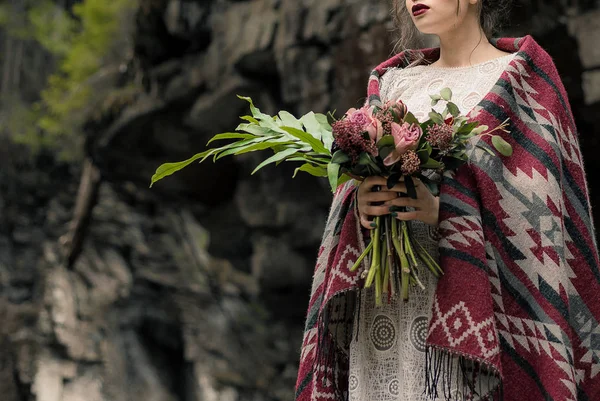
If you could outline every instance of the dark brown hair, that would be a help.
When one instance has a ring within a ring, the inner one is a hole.
[[[415,26],[403,0],[392,0],[393,4],[392,12],[395,26],[398,33],[398,40],[394,48],[395,53],[408,49],[416,49],[422,47],[421,34]],[[507,18],[511,5],[511,0],[479,0],[477,4],[480,17],[480,24],[482,29],[488,40],[496,35]],[[460,1],[457,0],[457,16],[460,10]]]

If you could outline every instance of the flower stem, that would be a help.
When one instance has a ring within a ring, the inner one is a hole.
[[[369,288],[372,284],[375,278],[375,275],[378,271],[379,266],[380,262],[380,247],[381,243],[380,238],[380,231],[381,225],[380,218],[379,216],[375,218],[375,222],[377,226],[375,229],[374,237],[372,241],[374,242],[372,256],[371,265],[365,284],[365,288]]]
[[[437,277],[444,273],[442,269],[439,265],[431,256],[425,249],[421,244],[418,244],[419,248],[418,252],[421,260],[423,260],[433,274]]]
[[[404,231],[398,232],[397,225],[397,221],[395,218],[392,222],[393,242],[400,259],[401,273],[401,293],[403,301],[408,301],[408,297],[410,274],[410,266],[403,244],[404,240],[403,235]],[[402,236],[398,239],[398,235]],[[406,224],[403,221],[402,224]]]
[[[385,226],[387,246],[387,264],[386,264],[389,268],[389,276],[390,292],[392,297],[395,297],[396,292],[395,279],[395,264],[393,252],[393,234],[390,226],[391,224],[391,216],[385,216]]]
[[[351,272],[353,272],[358,269],[358,268],[364,259],[373,248],[374,243],[372,239],[371,241],[360,256],[359,257],[355,263],[350,269]]]
[[[389,261],[388,254],[389,256],[388,247],[388,243],[387,238],[389,233],[385,232],[386,239],[382,241],[382,245],[381,262],[383,276],[382,277],[382,294],[388,294],[389,280]]]

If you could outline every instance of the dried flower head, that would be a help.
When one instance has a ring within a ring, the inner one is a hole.
[[[360,123],[356,123],[348,119],[344,119],[333,123],[332,127],[333,135],[335,139],[335,146],[342,150],[351,157],[352,161],[356,162],[361,152],[367,152],[374,156],[378,155],[378,149],[374,142],[369,135],[364,135],[365,131]]]
[[[415,151],[410,150],[403,155],[401,159],[401,170],[403,174],[407,175],[411,175],[419,171],[420,167],[420,159]]]
[[[452,126],[445,124],[434,124],[428,128],[428,141],[432,146],[437,147],[441,150],[445,150],[449,148],[451,144],[452,140],[453,130]]]

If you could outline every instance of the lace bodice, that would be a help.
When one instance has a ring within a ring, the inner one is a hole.
[[[380,92],[383,101],[401,99],[420,122],[426,120],[429,112],[432,108],[430,94],[438,94],[442,88],[447,87],[451,88],[453,93],[452,101],[457,104],[462,114],[468,114],[481,100],[487,94],[514,57],[514,53],[472,66],[460,67],[440,67],[425,65],[420,65],[404,69],[394,68],[387,71],[383,76],[380,83]],[[433,108],[440,113],[445,105],[441,102]]]

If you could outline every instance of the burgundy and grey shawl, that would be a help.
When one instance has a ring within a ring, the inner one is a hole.
[[[474,146],[468,164],[444,177],[440,202],[440,258],[445,274],[438,283],[427,343],[427,388],[423,390],[431,397],[450,398],[448,394],[451,360],[459,359],[465,400],[482,397],[507,401],[537,401],[600,400],[600,270],[587,186],[576,128],[565,90],[551,58],[530,36],[516,39],[503,37],[495,42],[497,48],[517,54],[491,90],[468,116],[492,128],[509,118],[511,134],[502,134],[515,150],[512,157],[493,156]],[[354,207],[354,187],[346,185],[335,196],[316,267],[296,389],[296,400],[341,400],[347,397],[347,359],[355,293],[359,286],[358,272],[352,275],[348,270],[364,246]],[[379,79],[389,67],[406,67],[418,57],[418,52],[406,51],[377,66],[370,77],[368,103],[380,106]],[[439,58],[439,49],[426,49],[421,52],[429,62]],[[489,136],[479,139],[480,146],[489,146]]]

